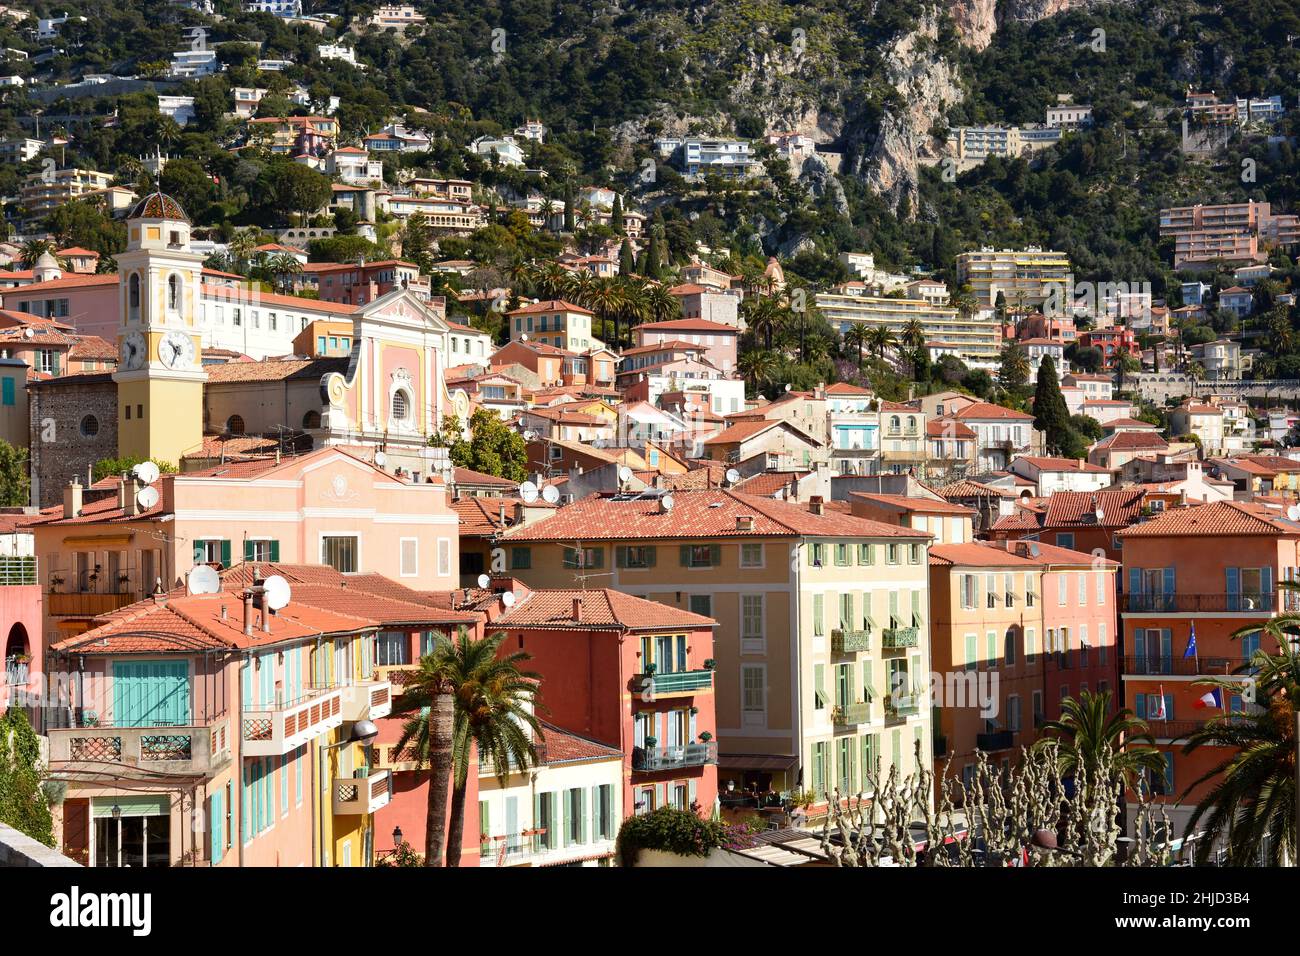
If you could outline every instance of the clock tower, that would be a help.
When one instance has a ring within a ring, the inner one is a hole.
[[[117,256],[121,318],[118,333],[119,363],[113,377],[117,384],[119,455],[145,457],[178,464],[182,455],[201,447],[203,431],[203,385],[207,377],[201,363],[201,333],[198,325],[203,256],[190,250],[190,221],[178,202],[159,191],[143,197],[127,215],[128,249]]]

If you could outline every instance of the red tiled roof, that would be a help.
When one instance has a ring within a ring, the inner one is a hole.
[[[640,326],[641,330],[656,332],[664,330],[693,331],[720,334],[738,334],[738,329],[731,326],[703,319],[693,318],[684,318],[648,323]]]
[[[573,312],[588,315],[595,315],[592,311],[564,300],[558,299],[541,301],[509,311],[507,315],[536,314],[540,313]]]
[[[1162,450],[1168,448],[1168,443],[1160,435],[1148,432],[1127,431],[1113,433],[1092,446],[1092,450],[1138,450],[1151,449]]]
[[[1101,423],[1103,431],[1112,431],[1121,428],[1138,430],[1159,431],[1159,426],[1143,421],[1129,417],[1122,417]]]
[[[1067,472],[1108,474],[1109,470],[1096,465],[1075,459],[1031,456],[1019,456],[1015,461],[1024,461],[1036,467],[1041,471],[1054,472]]]
[[[618,497],[603,494],[590,496],[558,510],[553,516],[506,533],[505,538],[514,541],[548,541],[650,539],[823,536],[828,537],[885,537],[929,540],[927,533],[834,512],[815,515],[806,506],[719,488],[674,492],[674,508],[664,513],[656,496]],[[753,530],[737,531],[738,518],[753,518]]]
[[[936,490],[938,494],[947,499],[992,496],[1011,498],[1016,497],[1016,493],[1009,489],[1005,489],[972,480],[961,480],[941,487]]]
[[[640,598],[612,589],[605,588],[592,590],[566,589],[547,589],[528,593],[492,623],[494,628],[539,628],[647,630],[714,627],[714,619],[650,600]],[[580,620],[574,617],[574,600],[581,601]]]
[[[977,402],[955,412],[954,417],[964,420],[1004,420],[1009,419],[1013,420],[1032,421],[1034,416],[994,404],[982,402]]]
[[[1229,502],[1225,501],[1170,510],[1150,520],[1118,532],[1119,537],[1254,536],[1300,536],[1300,524],[1289,521],[1266,509],[1242,502]]]
[[[453,467],[453,484],[462,485],[486,485],[515,488],[517,483],[507,479],[460,467]]]
[[[917,496],[882,494],[863,492],[850,492],[850,498],[858,498],[868,502],[880,504],[903,511],[931,514],[942,514],[968,516],[975,514],[972,510],[944,499],[933,499]]]
[[[826,395],[839,395],[874,396],[874,391],[868,388],[863,387],[844,382],[838,382],[826,387]]]
[[[1035,563],[1017,555],[987,543],[970,542],[964,544],[932,545],[929,551],[929,561],[930,565],[949,566],[1005,567],[1033,567]]]
[[[927,437],[931,438],[972,440],[977,437],[976,433],[966,425],[953,419],[932,419],[926,422]]]
[[[1105,527],[1120,527],[1127,526],[1140,515],[1145,495],[1141,490],[1117,489],[1094,492],[1058,491],[1048,499],[1043,525],[1048,528],[1058,528],[1086,525]],[[1105,517],[1099,522],[1094,519],[1096,509],[1101,509]]]
[[[229,362],[210,365],[206,369],[209,383],[278,381],[307,378],[319,378],[332,371],[345,372],[349,361],[347,357],[302,359],[296,358],[279,358],[245,362]]]
[[[734,487],[735,491],[765,497],[772,497],[778,492],[789,487],[791,481],[799,481],[811,473],[807,471],[799,471],[783,472],[776,471],[760,473],[738,482]]]

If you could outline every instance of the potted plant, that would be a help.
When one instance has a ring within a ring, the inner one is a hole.
[[[701,742],[706,743],[712,740],[713,736],[710,731],[701,731],[698,736]]]
[[[653,663],[648,663],[650,664],[645,665],[645,669],[644,673],[653,676],[657,671],[657,664]]]
[[[657,748],[657,737],[651,736],[645,736],[645,747],[647,750]]]
[[[716,669],[716,660],[712,658],[704,660],[704,665],[705,669],[712,671]]]

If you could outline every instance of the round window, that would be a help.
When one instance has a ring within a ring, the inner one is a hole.
[[[227,422],[227,433],[234,435],[242,435],[245,431],[245,423],[241,416],[237,415],[232,415]]]
[[[83,437],[92,438],[98,434],[99,428],[99,423],[97,419],[94,415],[85,415],[80,423],[80,431]]]

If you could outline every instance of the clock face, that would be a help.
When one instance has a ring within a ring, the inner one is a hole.
[[[180,369],[189,368],[193,363],[195,351],[192,339],[187,334],[179,332],[169,332],[159,341],[159,358],[166,367],[174,369]]]
[[[137,369],[143,365],[146,352],[146,341],[142,333],[138,331],[132,331],[122,339],[121,354],[121,360],[126,369]]]

